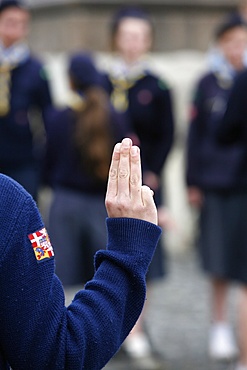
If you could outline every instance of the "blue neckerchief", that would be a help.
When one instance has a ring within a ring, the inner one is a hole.
[[[28,59],[30,55],[30,51],[29,48],[26,43],[22,42],[21,43],[17,43],[7,48],[6,49],[2,43],[0,43],[0,64],[3,65],[7,65],[11,67],[14,67],[24,62]]]
[[[109,75],[113,88],[111,95],[111,101],[115,109],[119,112],[123,113],[127,111],[129,104],[128,95],[128,91],[136,82],[144,77],[148,72],[148,62],[146,58],[141,59],[130,65],[126,64],[124,60],[120,58],[116,58],[116,59],[110,71]]]
[[[208,61],[209,70],[214,73],[221,77],[220,78],[230,82],[232,82],[238,73],[225,57],[224,55],[219,48],[215,47],[211,49],[210,50],[207,57]],[[244,67],[247,67],[247,49],[243,57],[243,63]]]

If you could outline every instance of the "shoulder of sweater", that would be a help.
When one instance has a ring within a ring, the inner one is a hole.
[[[1,204],[5,203],[9,204],[9,203],[13,198],[13,200],[17,199],[24,202],[29,198],[31,198],[31,195],[17,182],[11,178],[3,174],[0,174],[0,192]]]
[[[33,202],[33,199],[29,193],[18,183],[9,177],[2,174],[0,174],[0,235],[2,232],[1,227],[4,225],[11,224],[14,219],[18,217],[19,214],[27,201]]]
[[[199,86],[200,85],[206,84],[214,80],[216,80],[216,77],[214,73],[212,72],[207,72],[205,73],[199,77],[198,82]]]
[[[30,194],[20,185],[12,179],[4,175],[0,174],[0,240],[1,256],[4,249],[7,248],[9,241],[15,233],[15,228],[19,219],[19,218],[25,207],[29,207],[31,203],[35,209],[36,206]],[[21,224],[20,227],[24,227]]]
[[[28,58],[24,61],[18,65],[18,68],[24,67],[29,68],[34,68],[39,69],[43,68],[44,64],[35,56],[31,54],[30,54]]]
[[[163,92],[169,92],[171,89],[170,85],[167,81],[166,79],[161,76],[156,75],[153,73],[149,71],[147,71],[140,80],[136,82],[137,89],[139,85],[139,87],[144,87],[144,86],[141,85],[145,85],[145,89],[146,88],[150,88],[151,90]]]
[[[47,121],[54,126],[59,127],[63,126],[66,123],[71,121],[71,118],[74,114],[75,113],[73,109],[69,107],[63,107],[57,108],[51,107],[47,112]]]
[[[22,70],[29,73],[33,73],[40,77],[42,79],[47,80],[48,78],[48,72],[47,72],[45,63],[44,63],[39,59],[36,56],[30,55],[26,61],[17,66],[16,70]]]
[[[217,79],[214,73],[210,72],[207,72],[200,76],[195,83],[194,88],[194,94],[199,92],[200,91],[204,91],[208,89],[208,86],[217,85]]]
[[[245,92],[247,88],[247,70],[244,70],[244,71],[238,74],[236,78],[235,85],[236,85],[238,89],[243,89]]]

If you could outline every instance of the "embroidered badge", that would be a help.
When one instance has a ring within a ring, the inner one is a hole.
[[[54,256],[54,252],[47,232],[45,228],[42,229],[34,233],[28,235],[29,240],[31,241],[35,256],[38,262],[41,262]]]
[[[140,91],[139,92],[137,96],[138,102],[142,105],[148,105],[152,102],[153,98],[153,96],[152,92],[146,89],[144,89]]]

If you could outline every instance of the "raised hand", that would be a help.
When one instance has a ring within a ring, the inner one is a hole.
[[[153,198],[153,191],[148,187],[142,185],[141,163],[140,156],[140,150],[137,146],[133,146],[131,139],[126,138],[120,143],[116,144],[113,152],[111,166],[110,166],[107,190],[105,201],[108,216],[112,218],[121,217],[141,219],[152,223],[157,224],[157,210]]]

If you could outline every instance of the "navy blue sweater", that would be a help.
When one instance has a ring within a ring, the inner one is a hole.
[[[218,139],[218,131],[222,121],[231,89],[231,86],[226,84],[213,73],[209,73],[200,80],[197,87],[192,112],[192,117],[189,128],[187,154],[187,184],[190,186],[196,186],[202,189],[214,190],[229,189],[236,189],[247,185],[247,174],[243,169],[245,158],[245,147],[240,143],[235,143],[230,146],[223,145]]]
[[[35,123],[30,124],[30,116],[31,110],[38,110],[44,114],[47,107],[51,105],[51,98],[45,73],[39,61],[31,56],[29,59],[13,69],[11,73],[10,106],[10,111],[6,116],[0,117],[0,167],[17,167],[24,164],[40,160],[40,156],[41,142],[35,142],[32,129]],[[36,119],[38,117],[36,113]]]
[[[29,194],[19,185],[8,177],[0,175],[0,309],[0,370],[9,369],[7,363],[15,370],[99,370],[109,361],[130,331],[141,312],[145,299],[145,276],[161,232],[159,227],[144,221],[129,218],[107,220],[108,236],[107,250],[98,252],[95,259],[96,272],[93,280],[87,283],[84,290],[78,292],[70,306],[66,309],[62,285],[54,272],[54,259],[49,239],[43,230],[44,226],[37,208]]]

